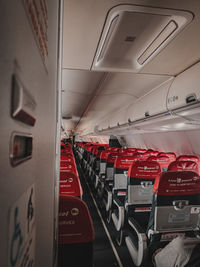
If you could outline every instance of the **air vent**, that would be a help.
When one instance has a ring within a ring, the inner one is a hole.
[[[99,43],[92,68],[93,70],[114,71],[131,71],[137,73],[140,69],[157,55],[186,25],[192,21],[193,17],[191,13],[185,11],[173,10],[130,5],[119,5],[110,10],[108,14],[102,34]]]

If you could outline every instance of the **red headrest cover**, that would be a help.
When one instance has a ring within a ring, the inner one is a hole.
[[[136,178],[151,179],[156,178],[156,177],[161,171],[160,164],[154,161],[136,161],[136,162],[132,164],[128,171],[128,177],[132,178]]]
[[[61,161],[74,162],[74,158],[72,154],[68,153],[64,154],[61,154],[61,159],[60,157]]]
[[[59,200],[59,216],[58,239],[58,243],[61,244],[84,243],[92,242],[94,239],[94,229],[92,221],[87,206],[81,199],[69,196],[62,196]]]
[[[160,153],[157,151],[146,151],[144,154],[145,157],[146,155],[146,159],[147,158],[151,156],[156,156]]]
[[[72,162],[64,161],[60,161],[60,168],[65,168],[67,170],[72,171],[76,173],[77,171],[75,164]]]
[[[77,196],[77,197],[82,196],[82,189],[78,176],[74,173],[70,171],[60,171],[60,185],[59,187],[60,191],[60,195],[64,195]]]
[[[150,156],[148,159],[148,161],[156,161],[160,164],[161,168],[167,168],[171,161],[169,157],[167,156]]]
[[[114,168],[123,169],[128,169],[130,165],[134,162],[135,162],[135,158],[131,156],[120,156],[115,159]]]
[[[127,148],[127,150],[132,152],[136,152],[136,148]]]
[[[123,154],[120,153],[111,153],[108,155],[107,162],[112,163],[114,163],[116,158],[121,155]]]
[[[61,150],[63,154],[64,153],[72,153],[72,149],[70,147],[66,147],[68,148],[65,148]]]
[[[108,155],[112,152],[106,150],[102,150],[104,151],[101,151],[100,155],[100,159],[107,159]]]
[[[198,175],[199,173],[199,171],[197,163],[193,161],[174,161],[173,163],[172,161],[168,167],[168,171],[193,171],[197,173]]]
[[[144,154],[146,154],[141,152],[137,152],[132,155],[136,158],[134,159],[146,160],[146,158]]]
[[[200,178],[195,172],[189,171],[181,171],[183,172],[177,171],[175,172],[171,171],[167,171],[167,172],[160,174],[156,179],[156,180],[154,184],[153,192],[158,195],[182,195],[195,194],[199,194],[200,192]]]
[[[125,156],[132,156],[136,153],[135,152],[127,150],[123,152],[122,155]]]
[[[136,151],[136,152],[143,153],[147,151],[146,149],[137,148]]]
[[[193,162],[199,163],[200,160],[199,160],[198,156],[192,155],[180,155],[181,156],[177,157],[177,160],[180,161],[195,161]]]
[[[106,147],[106,150],[112,152],[116,152],[121,148],[115,147]]]
[[[166,156],[170,158],[170,162],[177,160],[176,159],[176,154],[173,152],[161,152],[157,155],[160,156]]]

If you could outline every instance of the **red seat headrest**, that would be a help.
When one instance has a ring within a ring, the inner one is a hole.
[[[106,147],[106,150],[110,152],[116,152],[120,150],[120,148],[116,147]]]
[[[153,193],[157,194],[158,195],[182,195],[195,194],[199,194],[200,192],[200,179],[199,175],[194,172],[190,171],[181,171],[183,172],[177,171],[168,171],[166,172],[161,174],[157,177],[155,182],[154,184]]]
[[[59,216],[58,239],[58,243],[61,244],[84,243],[92,242],[94,239],[94,229],[90,214],[87,205],[83,201],[78,198],[67,196],[62,196],[59,200]]]
[[[122,155],[124,156],[119,156],[115,159],[114,168],[123,169],[128,169],[130,165],[134,162],[135,162],[135,158],[132,156],[126,156]]]
[[[100,159],[107,159],[108,155],[112,152],[110,152],[106,150],[102,150],[100,154]]]
[[[198,175],[199,173],[198,164],[196,162],[192,161],[187,161],[183,160],[185,161],[177,161],[171,162],[169,166],[168,167],[168,171],[193,171],[197,173]]]
[[[146,156],[145,155],[144,156],[145,152],[144,153],[140,152],[135,152],[133,155],[134,158],[135,156],[135,159],[142,160],[146,160]]]
[[[132,151],[127,150],[123,152],[122,155],[125,156],[133,156],[135,152],[133,151]]]
[[[70,171],[62,171],[64,170],[60,171],[60,182],[59,191],[60,195],[67,195],[79,197],[82,196],[82,188],[78,177],[77,174]]]
[[[136,152],[136,148],[127,148],[128,151],[132,152]]]
[[[73,154],[69,153],[61,152],[61,160],[71,159],[75,159],[74,158]]]
[[[197,163],[199,163],[199,161],[200,161],[198,156],[192,155],[179,155],[181,156],[177,157],[177,161],[193,161]]]
[[[107,162],[110,163],[114,163],[116,158],[121,155],[123,154],[120,153],[110,153],[107,158]]]
[[[154,161],[136,161],[136,162],[132,164],[129,168],[128,173],[128,177],[133,178],[134,178],[153,179],[157,177],[157,176],[161,171],[160,164]]]
[[[151,156],[146,160],[151,161],[155,161],[159,163],[162,169],[167,169],[171,161],[171,160],[168,156],[164,156],[160,155],[162,156]]]
[[[157,155],[160,156],[166,156],[170,158],[170,162],[177,160],[176,159],[176,154],[173,152],[161,152]]]
[[[60,162],[60,168],[65,168],[63,169],[68,170],[76,173],[77,171],[76,167],[74,163],[75,162],[61,161]]]
[[[145,149],[138,148],[137,147],[136,152],[143,153],[144,153],[148,150]]]

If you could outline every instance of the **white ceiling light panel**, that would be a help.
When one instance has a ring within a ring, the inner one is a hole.
[[[155,56],[183,29],[186,25],[192,21],[193,16],[190,12],[170,9],[153,8],[149,7],[129,5],[120,5],[111,9],[107,17],[94,60],[92,68],[93,70],[116,71],[130,71],[136,73]]]

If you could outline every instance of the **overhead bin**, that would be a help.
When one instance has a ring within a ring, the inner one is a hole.
[[[183,116],[184,117],[189,120],[194,121],[200,121],[200,85],[199,81],[200,77],[200,63],[198,63],[193,66],[182,73],[175,78],[170,88],[167,98],[167,109],[177,115]]]
[[[166,112],[167,112],[167,110],[166,101],[169,88],[172,83],[174,78],[170,78],[170,79],[160,85],[144,96],[139,99],[128,108],[127,114],[127,118],[129,122],[132,122],[151,117],[156,115],[160,115]]]
[[[177,10],[148,7],[132,5],[120,5],[111,9],[107,17],[99,43],[92,67],[93,70],[120,71],[128,71],[137,72],[155,56],[193,19],[193,15],[189,12]]]

